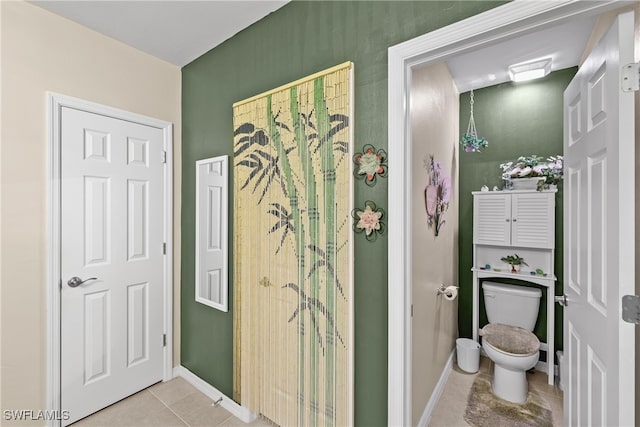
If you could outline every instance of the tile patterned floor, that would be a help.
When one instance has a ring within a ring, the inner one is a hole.
[[[242,426],[261,427],[273,427],[269,422],[259,418],[252,423],[246,424],[220,406],[212,407],[213,401],[182,378],[178,377],[170,381],[158,383],[73,424],[73,427],[141,427],[145,426],[162,427],[238,427]]]
[[[73,427],[141,427],[145,426],[162,427],[238,427],[242,426],[261,427],[274,427],[267,421],[259,418],[250,424],[246,424],[221,407],[213,407],[210,399],[182,378],[178,377],[168,382],[156,384],[73,424]],[[477,374],[467,374],[454,365],[438,403],[435,408],[429,425],[435,427],[445,427],[468,426],[463,418],[469,391]],[[562,390],[546,384],[546,375],[539,372],[528,374],[529,386],[548,402],[552,409],[554,426],[562,426],[563,414],[562,404],[563,400]],[[481,357],[480,368],[481,372],[491,372],[492,365],[489,359]]]
[[[455,364],[448,378],[442,394],[432,414],[429,426],[436,427],[447,427],[468,426],[463,417],[466,407],[469,392],[477,374],[468,374],[461,370]],[[557,387],[548,385],[546,373],[536,372],[526,374],[530,389],[534,390],[551,405],[554,426],[563,426],[563,392]],[[480,357],[480,372],[492,372],[492,362],[487,357]]]

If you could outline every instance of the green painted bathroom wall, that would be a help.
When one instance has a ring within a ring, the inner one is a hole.
[[[460,286],[459,301],[459,329],[461,337],[471,337],[472,309],[472,280],[473,204],[472,191],[479,191],[482,185],[502,187],[500,164],[524,156],[534,154],[545,157],[561,154],[563,149],[562,100],[564,91],[577,71],[577,66],[551,73],[543,79],[520,83],[506,83],[474,91],[474,117],[478,133],[489,141],[489,146],[480,153],[467,153],[462,150],[460,156],[459,269]],[[563,293],[563,263],[562,184],[556,197],[555,273],[558,279],[555,289],[556,296]],[[468,124],[470,111],[470,92],[460,95],[460,131],[463,136]],[[544,291],[540,311],[535,330],[537,336],[546,342],[546,300]],[[555,344],[557,349],[562,350],[562,308],[556,304],[555,317]],[[486,323],[486,315],[482,306],[480,322],[481,327]]]
[[[233,37],[183,68],[182,104],[183,108],[182,185],[181,360],[181,364],[226,394],[232,396],[233,372],[233,288],[230,289],[230,312],[224,313],[194,302],[195,160],[225,154],[232,155],[232,103],[244,99],[346,61],[355,63],[355,148],[368,144],[387,149],[387,51],[388,47],[500,5],[505,2],[470,1],[450,2],[420,1],[416,2],[294,1]],[[355,235],[355,424],[361,426],[387,425],[387,237],[383,236],[373,243],[366,241],[362,235]],[[387,207],[387,179],[381,179],[373,189],[358,180],[355,185],[355,204],[360,207],[367,200],[373,200],[383,208]],[[230,191],[230,216],[232,220],[233,195]]]

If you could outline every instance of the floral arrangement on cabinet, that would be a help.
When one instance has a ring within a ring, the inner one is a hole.
[[[500,165],[502,172],[502,177],[509,185],[513,186],[517,179],[533,179],[537,181],[537,190],[541,191],[545,189],[556,188],[563,178],[563,157],[560,155],[548,157],[545,161],[542,156],[533,155],[529,156],[521,156],[515,161],[511,161]]]
[[[429,181],[424,191],[425,204],[427,215],[427,221],[429,228],[432,228],[436,237],[438,236],[441,228],[445,223],[445,216],[449,203],[451,195],[451,177],[443,171],[441,163],[434,160],[434,156],[430,155],[428,161],[425,157],[424,166],[429,173]]]

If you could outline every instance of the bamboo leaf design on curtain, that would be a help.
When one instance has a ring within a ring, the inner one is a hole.
[[[346,121],[340,123],[336,128],[332,128],[324,97],[324,78],[319,78],[314,81],[314,105],[317,117],[319,141],[318,149],[321,149],[322,171],[325,195],[324,201],[325,245],[326,265],[332,265],[334,260],[336,244],[335,239],[335,183],[336,175],[334,163],[332,136],[336,133],[335,129],[343,125]],[[328,317],[326,323],[327,345],[325,363],[325,391],[326,405],[333,405],[334,399],[334,328]],[[327,312],[334,313],[334,297],[336,283],[335,276],[329,268],[325,268],[326,298]],[[333,407],[327,409],[333,413]],[[313,297],[318,298],[318,293]]]
[[[281,228],[283,228],[282,236],[281,237],[279,246],[276,251],[277,254],[281,250],[287,236],[289,232],[295,234],[295,229],[293,223],[293,215],[289,213],[285,207],[278,203],[271,203],[270,205],[274,207],[267,212],[275,216],[278,220],[272,227],[269,231],[270,234],[276,231]]]
[[[349,149],[348,130],[350,122],[348,114],[330,112],[325,97],[325,77],[321,76],[308,83],[305,92],[299,92],[300,85],[288,89],[288,105],[274,101],[272,94],[266,97],[266,122],[261,129],[256,123],[239,123],[234,130],[235,166],[245,171],[237,183],[240,192],[251,192],[258,206],[266,201],[264,213],[270,218],[269,227],[264,232],[277,238],[274,255],[283,256],[285,246],[294,249],[297,270],[288,281],[279,285],[280,292],[294,292],[297,304],[283,325],[272,325],[277,328],[297,325],[297,424],[315,426],[322,423],[327,426],[336,426],[336,345],[346,350],[347,344],[337,322],[336,299],[347,301],[346,290],[338,275],[348,274],[348,269],[337,262],[337,247],[344,248],[350,235],[347,227],[338,243],[337,222],[347,223],[349,200],[336,201],[336,167],[341,164],[346,176],[350,176],[349,165]],[[305,109],[301,109],[302,99],[311,93],[314,97],[306,99]],[[337,219],[337,203],[342,203],[341,217]]]

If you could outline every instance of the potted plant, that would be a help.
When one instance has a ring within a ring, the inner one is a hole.
[[[563,177],[563,157],[558,155],[559,156],[552,156],[548,158],[545,167],[542,168],[542,172],[546,179],[544,184],[544,188],[557,188],[557,185],[562,181]]]
[[[507,182],[507,186],[513,189],[536,189],[539,191],[550,188],[557,185],[562,179],[563,175],[563,158],[561,155],[548,157],[545,161],[542,157],[535,155],[529,156],[521,156],[517,160],[501,164],[502,174],[502,178]]]
[[[511,272],[513,273],[517,273],[520,271],[521,265],[523,265],[528,266],[528,265],[524,260],[524,259],[517,254],[513,254],[515,255],[509,255],[501,258],[501,261],[505,262],[511,266]]]

